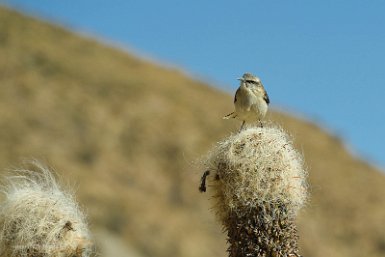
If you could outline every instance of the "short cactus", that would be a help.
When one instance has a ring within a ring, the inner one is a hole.
[[[55,257],[80,257],[90,256],[91,252],[91,246],[90,235],[84,217],[77,204],[70,193],[64,192],[56,182],[52,174],[47,168],[34,161],[35,171],[25,170],[16,171],[16,175],[7,177],[1,189],[5,196],[5,200],[0,205],[0,257],[36,257],[40,256]]]
[[[305,203],[307,198],[306,171],[303,167],[303,158],[294,148],[291,141],[285,132],[280,128],[271,125],[263,127],[251,127],[231,136],[218,144],[208,156],[206,164],[207,171],[203,176],[208,176],[209,184],[213,191],[214,206],[219,218],[227,231],[228,235],[230,257],[261,256],[299,256],[297,244],[298,237],[294,219],[298,211]],[[205,177],[203,177],[200,190],[205,192]]]

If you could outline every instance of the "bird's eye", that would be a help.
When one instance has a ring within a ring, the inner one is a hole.
[[[255,84],[259,84],[255,81],[253,80],[246,80],[247,83]]]

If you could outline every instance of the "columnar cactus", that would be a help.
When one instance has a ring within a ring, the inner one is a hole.
[[[91,255],[91,246],[90,235],[84,217],[77,204],[70,193],[64,192],[56,182],[53,176],[49,170],[35,161],[36,171],[22,170],[17,171],[15,176],[7,177],[4,184],[1,189],[5,196],[5,200],[0,203],[0,257],[38,257],[42,256],[51,257],[83,257]]]
[[[289,256],[299,256],[297,243],[298,237],[294,220],[299,210],[304,204],[307,198],[307,192],[306,179],[307,173],[303,166],[302,156],[295,150],[290,139],[282,129],[272,126],[249,128],[231,136],[218,144],[208,156],[206,164],[207,171],[202,179],[200,190],[205,192],[205,180],[208,175],[210,189],[213,191],[214,207],[220,220],[227,232],[229,245],[229,257],[262,256],[268,257]]]

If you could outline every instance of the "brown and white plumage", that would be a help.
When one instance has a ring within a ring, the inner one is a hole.
[[[236,118],[243,121],[241,128],[241,130],[246,123],[250,123],[258,121],[262,127],[262,120],[266,114],[270,101],[267,93],[264,87],[259,78],[249,73],[245,73],[240,79],[240,85],[235,94],[234,101],[235,111],[225,116],[224,119]]]

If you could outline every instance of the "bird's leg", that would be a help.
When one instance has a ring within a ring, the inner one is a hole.
[[[243,121],[240,129],[240,133],[242,131],[245,125],[245,121]]]
[[[259,124],[261,128],[263,128],[263,124],[260,118],[259,120]]]
[[[201,178],[201,183],[199,189],[200,192],[206,192],[206,177],[209,176],[210,172],[209,170],[208,170],[204,172]]]

